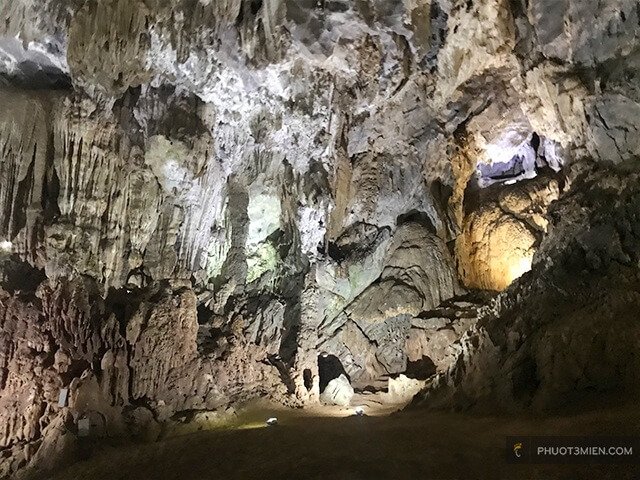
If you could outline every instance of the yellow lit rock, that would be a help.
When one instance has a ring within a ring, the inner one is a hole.
[[[458,238],[456,246],[459,273],[466,287],[500,291],[504,289],[514,280],[530,269],[536,243],[536,239],[533,233],[520,221],[496,207],[485,208],[468,216],[465,223],[462,235]]]
[[[554,179],[537,178],[508,187],[492,200],[482,203],[474,210],[466,215],[463,221],[462,230],[456,241],[456,255],[458,266],[458,273],[465,287],[501,291],[526,272],[530,270],[539,239],[547,229],[546,211],[549,204],[558,197],[558,185]]]
[[[513,262],[509,267],[508,275],[505,279],[509,284],[514,280],[518,278],[527,272],[531,270],[532,262],[532,257],[523,257],[518,260]]]

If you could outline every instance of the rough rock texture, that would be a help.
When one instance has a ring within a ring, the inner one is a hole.
[[[330,405],[349,406],[352,398],[354,394],[354,390],[346,376],[342,373],[340,376],[331,380],[320,395],[320,401]]]
[[[442,303],[438,308],[422,312],[415,317],[411,319],[404,349],[407,357],[407,365],[406,374],[411,378],[425,380],[437,372],[443,372],[455,361],[457,352],[456,341],[477,322],[478,311],[491,296],[485,294],[475,298],[468,296],[461,298],[454,298]]]
[[[144,435],[261,394],[297,406],[319,400],[319,354],[336,355],[354,384],[368,385],[418,369],[418,378],[447,370],[462,347],[456,341],[475,324],[477,305],[464,305],[466,288],[500,290],[527,269],[537,248],[552,249],[545,237],[550,202],[576,196],[585,184],[574,179],[589,158],[601,165],[632,163],[638,155],[640,28],[636,1],[513,0],[301,1],[285,0],[16,0],[0,2],[0,278],[0,470],[3,474],[28,464],[51,468],[59,449],[74,443],[82,419],[92,425],[90,435]],[[588,229],[570,238],[590,245],[607,232],[588,237]],[[629,237],[620,237],[619,259],[627,262]],[[632,187],[620,178],[608,188],[616,194]],[[523,278],[538,303],[535,275]],[[595,198],[582,205],[586,216],[600,204]],[[68,389],[69,401],[58,407],[59,390]],[[576,248],[563,240],[556,245],[559,250]],[[604,262],[594,253],[589,262]]]
[[[458,352],[456,362],[415,399],[414,404],[433,407],[514,410],[529,408],[540,410],[558,409],[580,400],[610,396],[618,399],[637,394],[637,380],[640,369],[637,353],[640,343],[640,330],[635,319],[640,300],[638,293],[638,263],[640,259],[640,226],[637,213],[640,201],[639,174],[636,165],[629,170],[596,169],[581,174],[574,180],[571,194],[552,205],[550,229],[535,257],[533,269],[494,300],[492,305],[484,308],[476,325],[467,332],[456,346]]]
[[[456,240],[456,252],[459,274],[465,285],[469,287],[490,290],[503,290],[515,279],[530,270],[533,257],[547,229],[547,209],[550,203],[559,197],[559,185],[557,179],[542,176],[497,189],[493,187],[479,192],[479,205],[474,205],[464,220],[461,233]],[[472,205],[473,194],[469,191],[466,197]]]
[[[387,258],[382,260],[380,277],[375,280],[352,302],[334,318],[329,317],[320,327],[321,350],[332,352],[341,359],[348,374],[357,382],[367,382],[386,375],[404,372],[407,366],[406,340],[411,324],[411,319],[423,311],[433,309],[444,300],[453,296],[458,288],[452,261],[444,243],[425,225],[412,221],[399,226],[387,250]],[[351,283],[354,277],[352,269],[347,265]]]

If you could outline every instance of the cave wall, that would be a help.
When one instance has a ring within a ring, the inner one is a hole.
[[[351,378],[363,384],[405,371],[408,364],[428,356],[442,373],[456,358],[456,342],[472,324],[474,307],[458,300],[469,289],[501,290],[528,268],[546,233],[548,204],[571,191],[572,179],[588,157],[599,164],[624,164],[638,156],[640,25],[635,1],[513,0],[310,1],[82,0],[17,0],[0,4],[0,239],[3,243],[3,295],[0,328],[0,446],[7,470],[44,457],[62,424],[73,431],[79,417],[98,411],[109,434],[126,434],[197,411],[216,410],[261,394],[295,405],[318,399],[317,356],[324,351],[339,356]],[[69,388],[71,412],[56,401],[60,388]],[[312,389],[305,386],[303,370],[312,371]]]
[[[544,412],[574,411],[578,408],[589,408],[635,402],[638,392],[640,332],[637,324],[640,244],[637,210],[640,197],[638,172],[635,165],[613,168],[595,164],[585,169],[574,179],[571,193],[551,205],[549,213],[549,230],[535,255],[532,269],[482,309],[475,324],[463,334],[455,347],[455,360],[435,377],[431,386],[415,397],[413,405],[428,408],[445,408],[515,412],[528,409]]]

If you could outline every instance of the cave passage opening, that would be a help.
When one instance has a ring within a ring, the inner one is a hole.
[[[478,163],[476,173],[476,180],[479,188],[485,188],[497,183],[509,185],[520,181],[534,178],[543,170],[548,169],[559,172],[565,164],[558,144],[552,140],[544,137],[533,131],[528,135],[527,140],[514,150],[502,148],[500,144],[487,146],[487,152],[492,161],[488,163]],[[504,153],[511,151],[510,157],[504,158]]]
[[[311,391],[311,390],[313,386],[313,375],[311,369],[307,368],[303,370],[303,382],[305,387],[307,391]]]
[[[335,379],[343,375],[351,382],[350,376],[347,373],[342,363],[338,357],[332,354],[323,353],[318,356],[319,389],[322,394],[331,380]]]

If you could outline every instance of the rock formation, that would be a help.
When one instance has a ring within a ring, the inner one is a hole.
[[[635,0],[403,0],[13,0],[0,3],[0,477],[25,466],[50,469],[77,434],[155,437],[165,427],[263,395],[292,406],[317,402],[328,379],[319,378],[319,356],[335,355],[353,388],[374,386],[400,375],[422,380],[437,372],[434,388],[418,397],[430,404],[473,405],[501,398],[513,407],[547,406],[584,388],[628,386],[635,371],[633,312],[638,246],[635,161],[640,152],[639,128],[640,14]]]
[[[640,197],[640,178],[634,165],[632,171],[594,166],[574,179],[571,193],[553,204],[549,213],[551,226],[534,258],[534,267],[481,311],[477,324],[467,331],[455,347],[458,354],[455,361],[435,378],[431,386],[415,398],[414,404],[435,407],[512,411],[528,408],[539,410],[557,410],[592,398],[613,397],[617,400],[637,395],[640,366],[637,356],[640,334],[635,314],[640,306],[638,264],[640,257],[640,226],[636,211]]]

